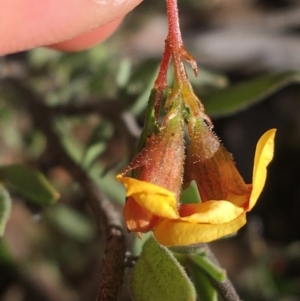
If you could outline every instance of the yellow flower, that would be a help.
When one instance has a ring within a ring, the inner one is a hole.
[[[175,218],[179,217],[176,207],[180,197],[183,172],[184,158],[184,154],[183,121],[181,116],[172,112],[171,110],[171,114],[167,115],[158,134],[153,134],[147,139],[146,144],[142,151],[140,151],[122,174],[123,175],[132,170],[136,170],[134,175],[140,179],[138,180],[134,178],[118,176],[116,177],[126,186],[127,192],[127,197],[123,212],[126,224],[129,231],[135,231],[140,237],[140,232],[147,232],[151,230],[161,221],[162,217],[169,218]],[[172,207],[174,210],[169,211]],[[150,211],[148,207],[151,207]]]
[[[232,166],[233,162],[228,153],[223,151],[219,151],[220,147],[216,146],[215,151],[211,153],[211,156],[207,156],[207,160],[208,167],[204,163],[203,167],[208,178],[204,183],[211,186],[203,188],[201,184],[197,183],[202,200],[202,203],[194,204],[184,204],[178,205],[176,194],[171,191],[156,184],[145,181],[117,175],[117,179],[124,184],[127,190],[127,197],[134,200],[141,208],[159,220],[153,227],[154,236],[162,244],[168,246],[181,246],[207,242],[211,241],[230,234],[234,233],[246,223],[246,212],[252,209],[256,202],[264,186],[267,173],[267,167],[273,157],[275,131],[277,130],[273,129],[266,132],[260,139],[257,145],[255,154],[252,185],[246,185]],[[218,166],[222,164],[226,167],[212,168],[212,175],[206,167],[210,169],[214,165]],[[227,179],[220,184],[222,177],[226,177],[233,176],[233,180]],[[187,183],[194,177],[187,176],[184,181]],[[222,197],[215,198],[207,199],[210,195]],[[218,159],[223,156],[227,157],[225,161]],[[193,146],[193,138],[192,136],[190,150]],[[192,175],[196,172],[194,169],[190,171]],[[239,185],[230,185],[238,181]],[[210,161],[214,156],[216,156],[215,161]],[[223,175],[217,173],[227,171]],[[189,166],[188,158],[189,153],[186,161]],[[206,131],[206,127],[201,129]],[[212,137],[212,142],[216,142]],[[227,182],[228,187],[225,186]]]

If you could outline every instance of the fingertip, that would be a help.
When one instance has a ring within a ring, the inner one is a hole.
[[[102,26],[84,34],[82,34],[74,38],[58,43],[47,46],[48,47],[58,50],[67,52],[78,51],[84,50],[92,47],[108,38],[119,26],[123,19],[124,18],[120,18],[104,26]]]
[[[80,44],[92,45],[108,37],[119,24],[120,20],[124,16],[143,0],[63,0],[46,0],[42,1],[30,0],[0,0],[0,35],[1,39],[0,48],[0,55],[26,50],[36,47],[58,44],[57,46],[67,50],[80,49]],[[93,29],[93,33],[85,34]],[[105,29],[98,29],[103,25]],[[110,22],[111,24],[106,27]]]

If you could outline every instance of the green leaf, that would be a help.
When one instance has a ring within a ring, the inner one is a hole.
[[[110,199],[118,204],[123,206],[125,201],[125,190],[124,186],[120,183],[116,181],[115,173],[113,172],[106,173],[103,177],[98,176],[104,173],[105,169],[103,165],[99,164],[98,163],[96,167],[94,164],[93,169],[89,174],[97,184],[102,189],[103,193],[109,197]]]
[[[47,214],[50,220],[55,226],[58,229],[65,235],[74,239],[81,242],[85,242],[90,240],[95,234],[95,230],[92,224],[89,219],[79,212],[70,207],[62,205],[58,205],[60,206],[55,206],[50,209]]]
[[[293,83],[300,83],[300,70],[295,70],[293,71],[288,71],[264,75],[240,84],[239,84],[202,96],[201,99],[209,116],[215,117],[219,117],[233,114],[245,109],[254,104],[262,100],[286,86]]]
[[[208,278],[205,272],[198,266],[192,262],[190,262],[189,265],[189,269],[191,273],[191,276],[197,292],[198,300],[201,301],[218,301],[218,294],[217,292]]]
[[[124,199],[125,192],[125,188],[121,183],[117,182],[115,176],[115,172],[106,172],[104,176],[99,176],[104,174],[106,166],[102,162],[97,161],[87,170],[89,174],[93,179],[102,189],[105,194],[111,199],[119,204],[124,205],[125,197]],[[79,164],[81,163],[84,151],[82,145],[72,135],[71,131],[67,131],[69,125],[62,118],[57,123],[57,127],[60,134],[61,140],[66,150],[71,157]]]
[[[132,63],[129,59],[125,58],[127,59],[122,59],[120,63],[119,68],[117,72],[116,80],[118,87],[124,88],[127,85],[130,78],[131,73],[132,69]]]
[[[92,133],[87,145],[87,146],[83,154],[82,163],[83,166],[87,169],[89,169],[100,155],[104,152],[107,147],[108,142],[111,137],[113,133],[114,129],[111,123],[106,121],[103,121],[96,127]]]
[[[189,301],[196,300],[196,295],[195,290],[191,282],[187,276],[184,270],[171,253],[166,247],[160,246],[152,236],[145,244],[142,253],[135,266],[132,273],[130,285],[131,287],[131,291],[134,301]]]
[[[149,94],[151,99],[151,94],[153,93],[153,89],[154,83],[156,79],[158,70],[158,64],[154,64],[152,63],[149,67],[143,68],[144,64],[142,65],[142,69],[135,73],[133,77],[130,81],[129,89],[129,91],[131,86],[136,87],[141,86],[142,82],[143,83],[142,90],[137,92],[139,92],[139,96],[136,100],[134,104],[130,109],[130,112],[135,116],[139,115],[140,114],[147,108],[148,112],[149,112],[147,105],[149,108],[149,102],[150,102],[149,98]],[[144,83],[148,83],[145,86]],[[133,91],[131,91],[132,95]],[[147,112],[146,115],[147,117]]]
[[[170,247],[170,250],[173,252],[181,254],[186,254],[184,255],[191,254],[206,254],[207,247],[202,243],[197,243],[199,244],[195,244],[184,246],[178,246]]]
[[[14,261],[10,251],[8,247],[6,242],[4,240],[0,240],[0,266],[2,263],[7,264],[12,264],[13,266],[13,261]]]
[[[225,88],[229,85],[229,80],[225,75],[206,69],[201,66],[201,68],[197,77],[195,76],[194,71],[188,63],[186,66],[186,70],[188,78],[196,94],[203,94],[210,93],[217,90]],[[170,88],[174,83],[174,70],[169,68],[167,78],[169,84],[170,82]]]
[[[43,206],[52,204],[58,199],[59,195],[54,189],[48,181],[43,174],[29,167],[21,165],[15,164],[16,165],[0,166],[0,178],[7,181],[17,190],[26,197],[38,204]]]
[[[197,77],[195,77],[194,72],[191,66],[187,65],[186,72],[187,70],[188,77],[192,85],[194,90],[197,95],[201,95],[211,93],[217,90],[225,88],[229,85],[229,81],[227,77],[222,74],[206,69],[201,66],[201,68]]]
[[[197,265],[201,268],[206,272],[212,276],[215,280],[219,282],[224,282],[222,281],[226,280],[226,271],[215,264],[204,254],[206,253],[201,253],[203,254],[188,255],[189,258],[191,262]]]
[[[0,236],[3,236],[6,224],[10,216],[11,210],[11,205],[12,207],[10,196],[6,189],[1,185],[0,186]]]
[[[189,187],[183,191],[182,192],[180,198],[180,203],[186,204],[193,203],[197,203],[201,202],[199,193],[195,181],[192,181]]]

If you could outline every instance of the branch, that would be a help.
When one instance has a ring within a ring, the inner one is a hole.
[[[6,86],[12,87],[12,90],[18,92],[18,97],[27,107],[36,127],[44,133],[47,139],[48,146],[51,150],[54,157],[60,165],[64,167],[80,185],[86,195],[88,203],[95,216],[97,224],[100,229],[106,236],[106,246],[105,255],[102,262],[102,276],[97,301],[114,301],[119,299],[123,282],[123,278],[125,266],[124,263],[125,260],[126,246],[123,227],[119,214],[111,203],[79,165],[71,159],[65,150],[58,136],[52,128],[54,116],[52,110],[43,103],[38,96],[31,91],[27,86],[19,81],[11,79],[6,79],[1,82]]]
[[[227,278],[222,282],[217,281],[217,280],[207,273],[208,277],[218,293],[224,301],[241,301],[233,285],[229,279]],[[206,243],[205,248],[205,252],[207,256],[215,265],[220,266],[220,264],[212,251],[208,245]]]

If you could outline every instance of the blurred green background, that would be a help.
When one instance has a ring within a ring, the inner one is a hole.
[[[116,172],[121,170],[133,156],[138,135],[143,122],[145,108],[163,50],[167,29],[164,1],[145,1],[128,15],[121,27],[111,38],[90,50],[66,54],[41,48],[0,58],[0,167],[17,163],[29,165],[42,171],[62,196],[56,205],[46,206],[32,202],[13,188],[9,189],[13,203],[10,217],[0,244],[0,300],[7,301],[63,300],[68,301],[94,300],[98,287],[103,246],[102,236],[96,228],[93,216],[87,207],[82,192],[65,171],[50,160],[44,137],[34,126],[24,106],[4,84],[7,77],[26,83],[30,89],[51,107],[59,106],[55,126],[70,155],[85,168],[121,211],[124,200],[124,189],[113,179]],[[300,50],[300,6],[298,1],[278,0],[243,1],[237,0],[179,0],[179,6],[183,38],[187,49],[198,61],[200,73],[197,79],[187,67],[195,92],[206,105],[207,111],[212,117],[216,132],[235,159],[237,165],[246,182],[251,182],[254,151],[258,138],[269,128],[277,128],[275,156],[271,164],[265,189],[257,205],[249,215],[247,225],[236,236],[212,243],[213,249],[244,301],[300,301]],[[80,113],[67,113],[67,106],[88,108]],[[122,300],[130,300],[126,283]],[[129,242],[134,242],[134,237],[129,235]]]

